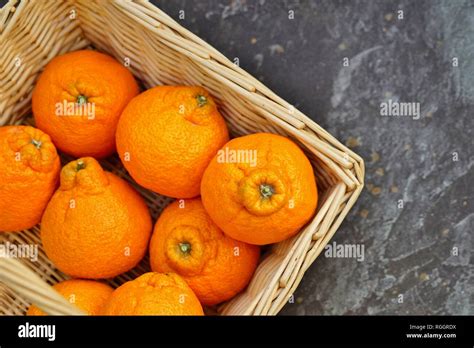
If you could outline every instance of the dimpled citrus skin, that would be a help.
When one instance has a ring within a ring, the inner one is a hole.
[[[30,228],[40,222],[42,214],[49,200],[57,186],[60,169],[60,160],[55,148],[48,135],[37,129],[27,126],[5,126],[0,128],[0,232],[9,231],[18,231]]]
[[[266,133],[258,133],[233,139],[222,148],[229,156],[215,156],[204,173],[201,185],[202,200],[205,208],[214,222],[230,237],[247,243],[261,245],[279,242],[292,236],[310,219],[316,210],[318,196],[315,178],[310,162],[299,147],[290,140],[282,136]],[[231,157],[231,153],[238,154],[237,150],[244,150],[240,156],[240,163],[235,163],[239,157]],[[256,162],[249,154],[256,154]]]
[[[132,74],[121,64],[109,56],[92,50],[81,50],[58,56],[51,60],[39,78],[33,92],[32,101],[32,108],[37,127],[50,135],[55,145],[62,151],[76,157],[90,156],[98,158],[107,156],[115,152],[115,133],[118,120],[123,109],[132,98],[138,94],[139,88]],[[95,104],[95,113],[91,116],[57,116],[57,106],[65,101],[69,103],[77,103],[79,95],[86,97],[87,103]]]
[[[161,214],[155,226],[150,245],[150,258],[152,270],[158,272],[174,272],[183,277],[203,305],[214,305],[232,298],[248,284],[257,266],[260,250],[258,246],[248,244],[237,241],[225,235],[212,221],[204,209],[200,197],[190,200],[176,201],[169,205]]]
[[[114,290],[109,285],[96,281],[89,280],[71,279],[56,284],[52,287],[72,304],[83,311],[88,315],[101,315],[105,304],[108,300]],[[40,316],[47,314],[34,305],[31,305],[27,312],[27,315],[32,316]]]
[[[146,251],[152,227],[151,217],[144,201],[138,193],[124,180],[109,172],[103,171],[99,163],[94,158],[86,157],[69,163],[62,169],[60,178],[61,184],[51,199],[44,213],[41,224],[41,238],[46,254],[61,271],[75,278],[108,278],[116,276],[133,268],[142,258]]]
[[[209,162],[219,148],[228,141],[228,131],[224,120],[218,111],[215,103],[210,95],[202,87],[168,86],[159,86],[148,90],[133,99],[127,106],[123,112],[118,125],[116,134],[117,150],[124,165],[134,179],[142,186],[163,195],[179,198],[191,198],[199,195],[201,177]]]
[[[144,274],[133,280],[125,283],[115,290],[105,306],[104,315],[188,315],[203,316],[203,311],[202,307],[196,296],[183,279],[176,274],[165,274],[150,272]]]

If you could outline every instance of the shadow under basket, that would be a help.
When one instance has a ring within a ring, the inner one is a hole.
[[[292,238],[267,248],[248,287],[233,299],[211,310],[221,315],[276,315],[291,297],[306,271],[328,243],[355,202],[363,187],[364,165],[362,158],[344,146],[317,124],[267,88],[259,81],[235,65],[214,48],[181,26],[153,5],[143,1],[52,1],[22,1],[9,1],[0,12],[0,125],[31,123],[31,95],[36,79],[47,63],[55,56],[79,49],[93,48],[111,55],[128,67],[145,88],[161,85],[201,85],[208,89],[216,101],[233,137],[258,132],[271,132],[291,138],[303,149],[314,167],[320,198],[316,214],[309,223]],[[69,277],[55,268],[42,249],[39,235],[40,226],[17,233],[0,233],[0,242],[38,247],[38,259],[0,257],[0,315],[23,315],[32,301],[47,313],[57,315],[82,313],[53,290],[50,286]],[[126,179],[142,194],[155,220],[170,200],[140,187],[132,181],[115,155],[100,162],[104,168]],[[136,268],[107,282],[115,287],[150,270],[147,256]],[[62,156],[63,163],[71,159]]]

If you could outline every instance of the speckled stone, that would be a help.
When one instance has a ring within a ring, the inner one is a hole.
[[[353,147],[366,161],[366,189],[332,241],[341,244],[362,244],[365,250],[363,262],[353,258],[329,258],[322,254],[307,272],[295,295],[298,300],[288,304],[281,313],[286,315],[301,314],[474,314],[473,189],[474,33],[474,2],[468,0],[448,1],[423,0],[379,1],[188,1],[164,0],[157,5],[183,25],[209,42],[231,59],[238,58],[241,66],[312,118],[343,142]],[[421,116],[417,121],[410,117],[381,117],[380,104],[389,100],[420,103]],[[343,66],[344,58],[348,58],[349,66]],[[180,10],[184,10],[184,19],[179,18]],[[457,58],[458,66],[453,66],[453,58]]]
[[[241,66],[357,152],[366,160],[366,189],[332,240],[339,244],[364,245],[364,261],[353,258],[330,258],[322,254],[306,273],[292,301],[281,311],[283,315],[307,314],[474,314],[474,249],[473,176],[474,153],[472,144],[474,120],[474,2],[470,0],[325,1],[215,0],[151,0],[178,22],[210,43],[232,60],[238,58]],[[389,100],[421,103],[421,119],[380,116],[380,104]],[[348,58],[350,66],[343,66],[344,58]],[[459,66],[452,66],[456,57]],[[7,0],[0,0],[1,7]]]

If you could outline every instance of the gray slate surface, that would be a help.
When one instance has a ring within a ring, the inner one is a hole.
[[[281,314],[474,314],[473,189],[474,33],[474,1],[331,1],[228,1],[195,1],[163,0],[157,5],[183,25],[209,42],[231,59],[239,57],[240,65],[365,158],[367,170],[366,189],[333,240],[340,244],[360,244],[364,246],[364,260],[359,262],[354,258],[329,258],[322,255],[309,269],[295,295],[295,302],[287,305]],[[381,117],[379,105],[389,99],[401,102],[416,102],[421,104],[421,118],[417,120],[407,117]],[[343,67],[343,57],[349,57],[350,66]],[[185,20],[179,20],[179,10],[184,10]],[[458,57],[458,67],[453,67],[453,57]],[[290,10],[294,11],[294,20],[287,18]],[[403,19],[398,19],[399,10],[403,11]]]

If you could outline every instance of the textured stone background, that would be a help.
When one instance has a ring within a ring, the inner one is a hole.
[[[365,249],[364,261],[360,262],[353,258],[328,258],[323,255],[309,269],[295,295],[295,303],[286,305],[281,314],[474,314],[473,189],[474,33],[474,1],[435,1],[271,1],[267,0],[215,1],[162,0],[157,5],[183,25],[209,42],[231,59],[239,57],[240,65],[360,154],[367,161],[366,189],[333,240],[342,244],[362,244]],[[390,99],[402,102],[418,102],[421,106],[421,119],[380,117],[380,103]],[[350,67],[343,67],[343,57],[350,58]],[[459,66],[454,68],[451,60],[458,57]],[[185,20],[179,20],[179,10],[184,10]],[[294,20],[287,18],[290,10],[294,11]],[[398,10],[402,10],[404,18],[398,19]],[[403,210],[398,207],[399,199],[403,201]],[[403,303],[398,302],[399,295],[403,295]]]
[[[366,160],[366,189],[332,241],[341,244],[361,244],[365,247],[364,261],[360,262],[353,258],[326,258],[323,253],[307,272],[295,295],[295,302],[284,307],[283,314],[474,314],[473,180],[474,56],[474,0],[335,1],[225,0],[161,0],[154,2],[180,23],[209,42],[231,59],[238,57],[241,66],[351,147]],[[421,119],[380,117],[380,103],[389,100],[421,103]],[[344,56],[350,59],[349,67],[342,66]],[[459,67],[452,67],[453,57],[458,57]],[[403,10],[404,19],[397,19],[397,10]],[[185,20],[179,19],[179,10],[185,10]],[[294,11],[294,20],[287,18],[290,10]],[[398,208],[399,200],[403,201],[403,209]],[[403,295],[403,303],[398,303],[399,295]]]

